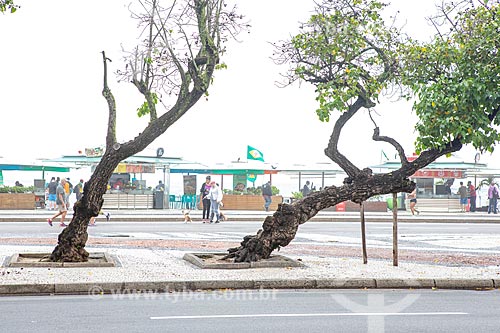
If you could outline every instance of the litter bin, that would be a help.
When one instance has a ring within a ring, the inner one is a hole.
[[[405,210],[405,201],[404,194],[400,193],[399,194],[397,197],[396,205],[398,210]],[[389,197],[386,201],[388,206],[388,210],[392,210],[394,206],[393,197]]]
[[[393,199],[391,196],[389,199],[388,197],[386,201],[387,203],[388,209],[391,210],[393,209]]]
[[[398,210],[406,210],[405,197],[406,197],[405,193],[399,193],[398,200]]]
[[[345,212],[346,210],[346,203],[345,201],[340,203],[334,206],[336,207],[336,211],[338,211]]]
[[[157,191],[155,192],[154,193],[153,208],[156,209],[163,209],[164,195],[164,191]]]

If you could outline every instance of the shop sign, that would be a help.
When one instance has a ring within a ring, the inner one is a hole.
[[[416,178],[457,178],[459,179],[464,178],[464,171],[460,170],[444,170],[440,169],[436,170],[427,170],[423,169],[425,170],[419,170],[411,177]]]

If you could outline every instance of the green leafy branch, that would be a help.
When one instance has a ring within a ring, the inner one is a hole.
[[[140,117],[144,116],[150,113],[150,109],[147,101],[145,101],[137,110],[137,115]],[[158,98],[157,94],[153,92],[152,94],[151,92],[151,98],[154,104],[156,105],[158,102]]]
[[[16,12],[19,7],[21,6],[14,4],[14,0],[0,0],[0,13],[3,13],[8,12],[12,13]]]

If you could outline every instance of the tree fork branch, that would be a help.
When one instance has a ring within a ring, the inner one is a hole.
[[[416,171],[425,167],[436,160],[438,158],[445,155],[458,151],[462,148],[462,144],[460,138],[456,138],[447,144],[441,149],[430,149],[425,151],[421,153],[419,157],[413,161],[409,163],[408,167],[412,174],[416,172]]]
[[[230,258],[237,262],[250,262],[269,258],[274,250],[287,245],[294,239],[299,226],[312,218],[320,211],[344,201],[349,200],[360,204],[367,199],[375,195],[402,192],[411,192],[415,187],[415,183],[407,179],[418,170],[426,166],[441,156],[461,149],[462,145],[460,139],[456,138],[441,149],[432,149],[422,152],[416,160],[408,163],[399,169],[389,173],[372,175],[370,169],[361,170],[351,182],[346,182],[340,187],[331,186],[310,195],[289,205],[285,204],[280,204],[277,211],[271,216],[266,217],[261,230],[254,235],[245,236],[239,247],[230,248],[225,258]]]
[[[350,178],[354,178],[361,171],[355,165],[342,154],[339,152],[337,144],[343,127],[356,113],[360,108],[366,105],[366,102],[360,95],[357,100],[350,106],[348,111],[344,112],[337,120],[335,124],[327,147],[325,150],[325,155],[327,156],[340,166],[347,174]]]
[[[314,217],[319,211],[350,199],[354,202],[360,203],[372,196],[379,194],[385,194],[399,192],[410,192],[415,188],[415,184],[406,177],[406,173],[401,169],[396,172],[371,176],[362,181],[358,181],[338,187],[330,186],[320,191],[314,192],[306,197],[291,204],[278,204],[278,210],[271,216],[267,216],[260,230],[254,235],[246,235],[238,247],[228,249],[227,258],[232,258],[236,262],[244,262],[257,261],[261,259],[267,259],[275,249],[286,246],[294,239],[299,226]]]
[[[376,123],[371,114],[371,112],[369,112],[370,119],[371,119],[375,126],[374,131],[372,138],[375,142],[376,141],[386,142],[392,145],[396,150],[397,151],[401,161],[402,166],[407,166],[409,162],[408,161],[405,154],[404,149],[400,143],[396,140],[390,137],[386,136],[380,136],[380,130]]]
[[[103,77],[103,89],[102,94],[106,100],[108,105],[108,126],[106,138],[106,149],[111,149],[116,142],[116,103],[114,97],[109,88],[107,82],[107,61],[112,61],[105,56],[105,51],[102,51],[104,72]]]

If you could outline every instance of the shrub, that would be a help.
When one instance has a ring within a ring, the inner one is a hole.
[[[0,193],[33,193],[34,191],[34,186],[26,186],[28,187],[22,186],[11,186],[13,187],[5,186],[1,186],[0,189]]]

